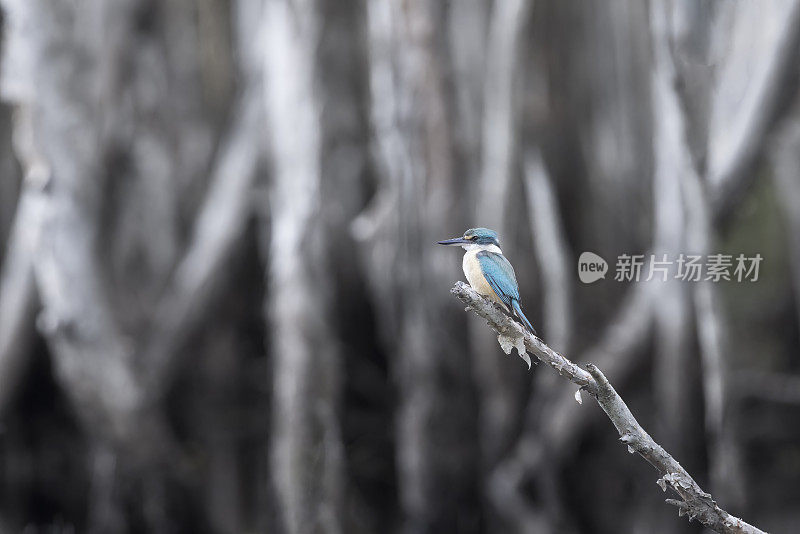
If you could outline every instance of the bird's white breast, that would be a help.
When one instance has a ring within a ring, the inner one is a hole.
[[[498,303],[502,302],[486,280],[477,257],[477,253],[482,249],[476,248],[466,252],[462,261],[462,268],[466,278],[472,288],[482,295],[487,297]]]

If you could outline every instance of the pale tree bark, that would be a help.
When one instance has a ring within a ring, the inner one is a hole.
[[[650,11],[650,24],[653,36],[653,59],[651,93],[653,110],[654,194],[654,261],[674,261],[686,248],[686,226],[683,200],[680,181],[676,177],[694,172],[686,140],[686,123],[682,120],[683,112],[674,89],[676,78],[669,45],[671,36],[666,11],[653,4]],[[666,277],[654,270],[652,283],[657,284],[657,304],[654,308],[656,323],[656,363],[654,367],[654,378],[659,417],[666,445],[680,454],[686,452],[682,437],[688,433],[691,393],[689,389],[691,296],[684,282],[673,280],[677,273],[669,267]]]
[[[271,465],[283,529],[288,533],[341,532],[344,490],[341,434],[337,415],[340,391],[340,355],[332,337],[329,309],[332,288],[327,274],[324,253],[327,234],[319,214],[322,207],[321,180],[320,104],[317,93],[316,53],[321,29],[320,2],[296,4],[286,1],[269,1],[264,14],[266,97],[267,117],[271,127],[272,181],[269,212],[263,215],[264,239],[269,242],[268,263],[269,300],[265,305],[271,331],[274,374]]]
[[[218,161],[214,163],[208,200],[200,211],[193,241],[182,259],[165,297],[160,295],[164,281],[176,262],[174,237],[147,239],[129,232],[145,230],[148,238],[156,234],[170,235],[174,213],[166,213],[173,208],[156,203],[154,220],[164,232],[152,232],[150,227],[114,221],[120,227],[118,238],[133,249],[145,246],[153,280],[148,280],[148,299],[163,301],[162,308],[181,309],[180,313],[161,313],[161,317],[185,326],[172,328],[185,336],[189,317],[197,319],[197,311],[208,298],[207,289],[236,238],[243,231],[243,223],[249,212],[248,194],[254,173],[257,145],[254,124],[258,119],[257,89],[247,82],[226,139],[219,150]],[[9,2],[11,26],[4,87],[7,98],[20,104],[19,120],[17,124],[18,154],[26,166],[32,191],[43,190],[47,199],[54,188],[51,182],[51,163],[56,157],[43,154],[38,136],[61,134],[47,120],[66,129],[75,125],[57,123],[59,115],[48,107],[60,104],[56,99],[72,97],[76,108],[85,110],[85,139],[75,160],[91,170],[84,179],[87,192],[78,199],[87,204],[84,212],[74,215],[90,225],[100,225],[99,219],[105,217],[101,187],[107,180],[113,187],[115,180],[102,178],[102,151],[123,150],[125,125],[138,119],[124,106],[114,114],[112,104],[91,108],[78,102],[79,92],[59,94],[61,78],[39,80],[43,76],[36,69],[56,59],[40,51],[49,44],[34,39],[58,39],[61,34],[53,32],[14,33],[51,16],[67,16],[66,11],[52,14],[31,4],[23,8]],[[151,129],[146,128],[131,149],[137,165],[135,171],[148,176],[141,196],[146,200],[163,185],[169,173],[178,170],[179,178],[194,180],[198,171],[207,163],[208,146],[200,118],[191,114],[191,99],[182,96],[184,104],[171,112],[183,120],[176,129],[183,127],[194,132],[187,140],[161,123]],[[104,92],[100,96],[112,100],[109,92],[115,89],[115,62],[124,62],[124,58],[116,56],[133,30],[124,23],[138,8],[136,2],[103,11],[110,19],[99,24],[119,24],[122,29],[111,43],[97,42],[109,57],[99,57],[87,67],[88,73],[110,84],[110,88],[97,84]],[[111,274],[100,276],[98,283],[109,277],[107,292],[111,301],[128,300],[124,293],[130,288],[113,280],[126,270],[126,252],[112,255],[111,266],[96,259],[98,269],[110,268]],[[190,146],[180,148],[176,161],[170,161],[161,147],[155,150],[156,157],[147,150],[172,135]],[[181,336],[166,328],[170,332],[151,335],[149,353],[161,353],[162,359],[174,358],[172,351],[156,350],[152,347],[161,344],[171,345],[165,338]],[[121,325],[139,330],[141,319],[129,317],[130,311],[109,314],[120,317]],[[95,40],[62,43],[68,49],[85,50],[100,54],[94,49]],[[99,241],[100,235],[109,230],[89,232],[88,250],[106,251]],[[115,131],[91,131],[90,120],[101,124],[119,122]],[[91,150],[90,138],[107,133],[106,144]],[[171,68],[156,61],[155,73],[144,70],[144,84],[161,69]],[[189,73],[175,73],[177,86],[188,82]],[[78,68],[82,63],[66,59],[63,68]],[[154,54],[146,45],[141,53],[147,58]],[[173,13],[176,18],[189,15],[175,8]],[[156,357],[155,367],[169,366]],[[42,82],[35,92],[29,85],[35,82]],[[76,162],[66,168],[77,174]],[[88,16],[86,21],[79,19],[75,25],[90,24]],[[249,80],[252,76],[244,65],[244,77]],[[151,372],[155,375],[165,375],[163,368]],[[94,115],[102,116],[103,120],[94,121]],[[56,138],[52,145],[57,145],[61,138]],[[55,155],[67,158],[61,151]],[[121,214],[122,220],[132,215]],[[186,64],[187,56],[180,59]]]
[[[682,457],[687,457],[691,446],[685,436],[690,435],[693,410],[691,377],[693,340],[691,327],[692,309],[691,292],[686,282],[674,279],[677,273],[670,262],[666,277],[653,268],[658,261],[675,262],[679,255],[687,251],[687,227],[683,196],[679,177],[694,172],[687,138],[689,129],[683,118],[684,114],[675,90],[676,78],[670,47],[671,30],[666,10],[657,5],[652,5],[650,11],[650,26],[652,34],[652,53],[651,94],[653,114],[653,141],[654,167],[653,171],[654,243],[650,269],[654,279],[648,282],[656,285],[654,303],[656,352],[653,373],[654,388],[661,440],[671,450]],[[642,520],[645,532],[664,522],[664,511],[648,509]]]
[[[166,508],[170,469],[160,470],[163,461],[174,469],[176,451],[160,412],[161,387],[180,346],[172,333],[155,335],[148,312],[158,301],[180,252],[180,240],[175,229],[185,198],[173,192],[200,182],[208,162],[212,139],[199,112],[192,51],[178,58],[160,54],[161,43],[148,26],[135,24],[153,5],[136,1],[75,6],[5,1],[8,25],[3,77],[3,96],[16,105],[16,150],[24,167],[32,204],[32,263],[43,308],[38,324],[48,341],[58,382],[74,405],[94,452],[89,528],[99,531],[120,531],[129,526],[124,500],[141,499],[145,524],[156,530],[171,528]],[[217,252],[205,255],[211,272],[219,272],[219,260],[230,251],[216,233],[200,232],[198,238],[211,244],[191,248]],[[165,8],[166,26],[180,26],[192,17],[192,6],[175,2]],[[199,276],[178,296],[202,307],[206,292],[197,290],[212,276]],[[247,189],[246,166],[221,170],[245,173],[231,188]],[[161,100],[153,97],[153,86],[167,89]],[[146,359],[149,354],[159,355],[152,367]],[[240,224],[225,235],[237,235],[244,225]],[[156,346],[169,346],[168,354],[152,348]],[[242,204],[230,203],[236,211]],[[170,305],[188,309],[173,301]]]
[[[33,265],[43,310],[39,323],[53,353],[55,374],[74,406],[98,453],[125,450],[130,455],[122,472],[137,464],[147,466],[142,477],[152,474],[157,453],[166,450],[168,439],[157,413],[151,411],[134,369],[134,348],[117,322],[98,241],[103,217],[103,191],[108,182],[101,164],[103,151],[110,149],[104,136],[115,137],[102,126],[121,118],[108,110],[115,107],[115,69],[124,53],[128,32],[125,25],[134,3],[118,3],[100,16],[39,2],[5,3],[10,23],[4,75],[4,96],[18,105],[17,126],[20,134],[17,149],[26,170],[26,180],[38,190],[34,197],[35,207]],[[98,512],[102,509],[118,508],[118,503],[111,502],[116,474],[95,477],[94,482],[105,487],[94,494],[105,496],[105,504],[90,506],[90,526],[98,531],[123,527],[115,519],[121,512]],[[150,525],[164,527],[165,517],[159,503],[146,508]],[[148,445],[132,446],[135,437]],[[74,60],[82,54],[84,62]]]
[[[67,85],[72,76],[89,85],[103,75],[92,67],[107,61],[114,62],[125,32],[115,32],[116,39],[98,52],[91,41],[102,33],[92,24],[120,23],[112,16],[109,20],[74,17],[75,27],[60,24],[60,19],[72,16],[68,8],[32,3],[10,4],[6,6],[13,22],[4,90],[20,107],[17,127],[25,135],[18,150],[25,164],[28,181],[40,188],[35,199],[36,207],[34,267],[44,310],[39,324],[48,339],[54,358],[56,375],[73,403],[88,433],[97,440],[95,448],[98,452],[132,443],[133,437],[145,435],[149,446],[138,448],[134,463],[152,464],[154,451],[163,449],[165,440],[158,419],[146,415],[146,400],[135,376],[132,364],[132,348],[115,322],[99,258],[97,243],[102,206],[101,190],[104,181],[97,164],[95,148],[100,137],[95,109],[86,105],[77,89]],[[120,513],[94,513],[98,509],[118,506],[109,502],[90,507],[95,529],[120,528],[119,523],[104,524],[105,519]],[[78,49],[97,62],[74,63],[68,52]],[[54,47],[66,49],[67,53],[57,56],[45,54]],[[93,93],[101,103],[111,95],[100,88],[100,93]],[[119,5],[115,14],[123,18],[130,5]],[[95,482],[104,485],[116,477],[95,477]],[[106,486],[99,493],[112,500],[112,488]],[[150,519],[155,524],[163,521],[156,509]],[[18,70],[20,60],[27,52],[29,61]]]

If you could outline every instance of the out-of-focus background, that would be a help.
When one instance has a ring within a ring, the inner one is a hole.
[[[606,417],[588,396],[578,406],[573,386],[543,365],[528,372],[519,357],[504,355],[485,323],[465,311],[448,290],[462,276],[460,251],[434,245],[475,225],[495,228],[519,278],[524,309],[546,343],[581,364],[593,361],[606,373],[646,429],[682,463],[723,508],[771,532],[800,531],[800,102],[800,1],[326,0],[2,0],[2,56],[0,85],[0,532],[373,533],[695,533],[703,530],[665,503],[654,469],[625,449]],[[757,281],[643,281],[614,280],[620,254],[763,256]],[[578,256],[593,251],[610,263],[606,278],[589,285],[578,280]]]

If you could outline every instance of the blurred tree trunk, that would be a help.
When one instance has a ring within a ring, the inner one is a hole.
[[[275,389],[272,416],[272,470],[283,528],[287,533],[342,532],[344,491],[343,453],[338,415],[341,385],[339,348],[332,331],[331,301],[333,288],[326,256],[330,234],[324,226],[322,184],[323,175],[322,140],[320,133],[321,104],[318,94],[319,75],[316,60],[322,26],[322,3],[313,1],[297,6],[286,0],[266,3],[264,35],[267,39],[266,101],[271,131],[273,174],[270,194],[269,229],[269,277],[270,297],[266,305],[272,332]]]
[[[106,10],[83,10],[37,2],[5,3],[12,23],[4,79],[4,93],[20,106],[17,129],[28,134],[18,148],[26,166],[26,180],[38,190],[34,267],[44,309],[40,323],[54,354],[56,374],[73,403],[89,435],[95,438],[96,466],[112,464],[119,448],[136,451],[136,458],[118,469],[123,472],[137,466],[146,478],[154,472],[155,460],[165,451],[166,439],[156,413],[148,410],[146,395],[136,377],[132,358],[133,350],[113,306],[114,298],[109,291],[98,238],[103,230],[105,213],[104,192],[114,185],[102,163],[120,157],[119,146],[125,143],[121,128],[129,122],[117,99],[118,68],[129,58],[131,29],[127,25],[136,2],[119,3]],[[91,506],[92,525],[96,531],[121,530],[126,527],[119,504],[113,501],[119,494],[116,471],[101,467],[103,474],[94,479],[105,486],[94,493],[101,499]],[[164,527],[160,502],[146,520],[150,525]],[[169,250],[159,247],[152,252],[169,254]]]
[[[15,129],[17,153],[24,167],[34,211],[31,222],[34,271],[43,309],[38,324],[49,344],[57,379],[73,405],[91,443],[93,476],[88,515],[90,530],[104,532],[143,528],[159,531],[174,529],[168,509],[179,486],[178,453],[160,407],[168,375],[180,347],[172,332],[152,319],[163,311],[163,298],[198,204],[191,191],[202,192],[213,140],[204,116],[206,101],[198,83],[199,61],[194,53],[194,4],[176,1],[160,7],[144,1],[99,2],[86,6],[12,1],[3,2],[9,22],[3,74],[3,96],[17,106]],[[183,278],[166,291],[172,311],[183,307],[176,301],[208,295],[198,289],[217,273],[217,261],[208,262],[215,267],[193,287],[181,286]],[[184,335],[184,319],[198,314],[169,314]],[[213,76],[230,77],[230,72],[215,72]],[[215,247],[223,255],[226,246]]]

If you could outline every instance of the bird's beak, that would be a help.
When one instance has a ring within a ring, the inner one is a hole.
[[[438,241],[438,244],[442,245],[455,246],[459,246],[470,242],[462,237],[458,237],[456,238],[448,239],[446,240]]]

